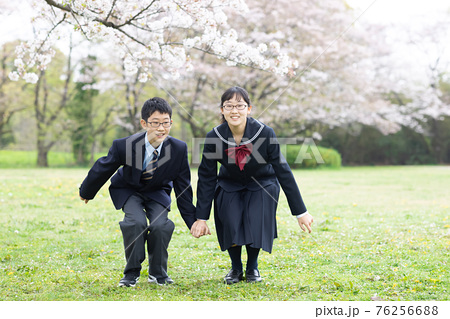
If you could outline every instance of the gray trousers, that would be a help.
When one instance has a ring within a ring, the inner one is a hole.
[[[123,237],[125,251],[125,255],[127,263],[123,274],[130,272],[140,273],[142,263],[145,259],[145,243],[147,240],[147,247],[149,263],[149,274],[157,278],[167,278],[168,247],[175,227],[173,222],[168,219],[168,210],[160,204],[152,200],[148,200],[138,193],[131,196],[123,206],[124,217],[123,221],[119,222]],[[148,218],[150,225],[146,224]]]

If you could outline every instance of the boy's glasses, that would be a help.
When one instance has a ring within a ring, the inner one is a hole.
[[[158,122],[152,121],[154,122],[146,122],[151,125],[150,126],[154,128],[158,128],[161,124],[164,128],[168,128],[170,127],[172,123],[170,122]]]

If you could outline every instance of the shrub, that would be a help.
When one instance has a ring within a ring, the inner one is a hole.
[[[315,150],[313,153],[311,146],[306,151],[302,150],[302,145],[286,145],[286,159],[291,168],[295,169],[298,168],[314,168],[321,167],[340,168],[342,160],[341,156],[338,151],[334,149],[317,146],[318,155]],[[319,163],[321,157],[324,163]],[[318,156],[320,153],[320,157]]]

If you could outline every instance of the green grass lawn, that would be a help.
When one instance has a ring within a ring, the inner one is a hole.
[[[0,169],[0,209],[2,228],[0,235],[0,288],[1,300],[347,300],[370,300],[374,297],[383,300],[450,300],[450,195],[449,191],[450,167],[435,166],[411,167],[377,167],[345,168],[338,170],[300,170],[294,172],[308,208],[315,218],[313,234],[301,233],[295,218],[291,216],[285,197],[282,192],[277,216],[279,238],[275,240],[273,254],[260,252],[259,268],[264,279],[260,284],[241,283],[229,286],[223,284],[222,279],[230,267],[227,253],[219,250],[213,221],[208,221],[213,235],[197,239],[193,238],[184,224],[174,204],[170,216],[176,227],[169,249],[169,274],[175,281],[174,285],[162,287],[146,284],[146,260],[143,265],[140,283],[134,288],[119,288],[118,284],[125,264],[122,239],[118,223],[123,213],[114,209],[105,185],[93,201],[86,205],[78,199],[78,188],[88,169]],[[193,182],[195,191],[197,172],[193,170]]]
[[[27,151],[5,150],[0,150],[0,169],[13,168],[36,168],[38,155],[37,151]],[[77,167],[73,154],[69,152],[54,152],[52,151],[48,153],[48,165],[53,168],[58,168]],[[95,159],[96,159],[107,154],[107,152],[95,154]]]

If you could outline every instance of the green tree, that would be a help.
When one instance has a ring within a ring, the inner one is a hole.
[[[77,165],[85,165],[89,163],[90,147],[94,141],[93,130],[94,132],[92,116],[94,105],[94,97],[98,95],[99,91],[93,87],[96,82],[94,77],[95,67],[97,60],[95,56],[90,55],[81,61],[82,65],[80,72],[80,77],[75,85],[73,97],[68,104],[66,111],[69,117],[71,124],[71,137],[73,154]]]
[[[57,53],[56,63],[47,69],[40,71],[39,78],[36,84],[34,92],[34,100],[33,104],[35,113],[37,130],[37,149],[38,153],[37,164],[38,167],[48,167],[48,154],[50,150],[63,136],[63,134],[67,127],[67,123],[63,117],[65,109],[70,98],[71,81],[73,72],[72,59],[72,49],[71,47],[67,58],[60,52]],[[63,80],[60,74],[64,75]]]
[[[0,148],[3,148],[14,141],[14,136],[11,124],[11,120],[15,114],[31,106],[29,100],[31,84],[20,84],[16,82],[9,81],[8,76],[9,72],[11,72],[14,66],[14,49],[18,42],[9,42],[0,47]]]

